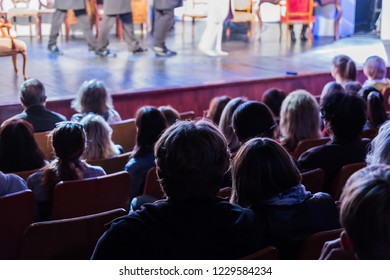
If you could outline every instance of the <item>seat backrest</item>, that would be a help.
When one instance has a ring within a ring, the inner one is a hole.
[[[27,227],[23,237],[20,259],[41,260],[60,259],[77,260],[90,259],[97,241],[105,231],[105,225],[118,217],[128,214],[124,209],[116,209],[91,215],[73,218],[34,223]]]
[[[12,0],[13,4],[15,8],[28,8],[30,4],[31,0]]]
[[[165,196],[161,188],[156,171],[156,167],[153,167],[148,170],[145,181],[144,190],[144,195],[149,195],[154,197],[158,199],[164,198]]]
[[[287,0],[286,3],[286,11],[287,15],[294,16],[299,16],[312,15],[313,11],[314,1],[312,0]]]
[[[89,164],[97,166],[101,166],[105,171],[108,174],[117,173],[115,172],[123,171],[126,164],[129,160],[129,155],[130,157],[131,151],[126,153],[114,156],[109,158],[104,159],[86,160]]]
[[[369,129],[363,130],[360,137],[362,138],[366,138],[371,139],[371,140],[377,136],[379,129],[377,128],[373,128]]]
[[[32,174],[40,170],[41,169],[32,169],[34,170],[21,171],[17,172],[13,172],[13,174],[20,176],[20,177],[26,181],[27,181],[27,178]]]
[[[66,181],[59,182],[56,186],[54,190],[52,212],[52,219],[63,219],[93,214],[118,208],[122,208],[127,211],[129,210],[130,190],[130,176],[126,171],[122,171],[113,174],[92,178],[82,180]]]
[[[250,13],[252,8],[252,0],[235,0],[234,3],[234,9],[237,11],[244,11]]]
[[[329,137],[325,137],[323,138],[313,139],[309,139],[301,140],[297,145],[294,152],[291,154],[297,159],[298,159],[302,153],[303,153],[311,148],[326,144],[326,143],[330,141],[330,139]]]
[[[277,248],[276,248],[273,246],[269,246],[267,247],[262,249],[258,251],[243,258],[241,259],[246,260],[277,260],[279,259],[278,252]]]
[[[336,229],[334,230],[324,231],[316,233],[308,237],[305,241],[301,249],[300,256],[299,258],[305,260],[318,260],[321,254],[322,249],[325,243],[325,242],[336,239],[338,238],[343,230],[344,229]]]
[[[35,132],[34,135],[35,140],[43,152],[45,156],[45,158],[49,161],[53,160],[55,157],[54,149],[53,148],[50,140],[49,133],[50,132]]]
[[[344,165],[336,177],[333,181],[331,187],[331,195],[335,201],[339,200],[341,194],[345,184],[351,175],[357,171],[365,167],[367,163],[363,162],[358,162],[360,163],[355,163]]]
[[[322,191],[325,177],[325,173],[322,169],[318,168],[316,169],[301,173],[302,179],[302,183],[306,188],[309,192],[316,193]]]
[[[382,91],[382,92],[384,103],[385,110],[388,111],[390,110],[390,100],[389,102],[390,94],[390,87],[386,88]]]
[[[193,111],[185,111],[187,112],[183,112],[179,113],[180,119],[181,120],[193,120],[195,117],[195,112]]]
[[[148,22],[148,9],[149,5],[148,4],[148,0],[131,0],[131,4],[133,16],[132,15],[133,24],[143,24]]]
[[[133,150],[134,147],[136,142],[136,132],[137,134],[135,119],[131,118],[133,119],[129,119],[114,123],[110,124],[110,126],[113,130],[112,135],[112,139],[115,144],[118,144],[122,146],[124,150],[124,152],[128,152],[132,150]]]
[[[35,221],[35,201],[33,192],[30,190],[23,191],[3,196],[0,196],[0,259],[18,259],[23,232],[29,225]]]

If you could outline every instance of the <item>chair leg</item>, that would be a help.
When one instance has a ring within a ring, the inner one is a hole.
[[[229,39],[230,37],[230,23],[228,20],[226,30],[226,38]]]
[[[18,74],[17,59],[17,53],[16,53],[12,55],[12,59],[14,68],[14,71],[16,75]]]
[[[31,16],[27,17],[29,18],[29,24],[30,38],[32,37],[32,17]]]
[[[17,33],[17,22],[16,17],[13,17],[13,22],[16,35]]]
[[[27,53],[25,52],[20,53],[22,54],[23,60],[23,71],[22,69],[23,73],[22,71],[24,79],[25,80],[29,79],[28,78],[26,72],[27,55]]]

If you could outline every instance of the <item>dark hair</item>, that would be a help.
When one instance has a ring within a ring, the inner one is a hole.
[[[26,121],[21,119],[15,119],[6,122],[1,128],[0,133],[0,170],[6,173],[31,170],[40,168],[45,165],[45,157],[42,151],[37,144],[33,135],[34,131],[32,125]]]
[[[301,182],[301,176],[299,171],[287,151],[282,146],[272,139],[264,138],[253,138],[247,142],[240,148],[233,161],[232,167],[233,185],[233,190],[231,200],[232,203],[237,203],[245,207],[260,205],[266,200],[297,185]]]
[[[359,92],[362,88],[362,86],[360,82],[356,81],[352,81],[345,83],[345,85],[344,86],[346,94],[350,95],[357,96]]]
[[[366,121],[365,108],[365,104],[360,98],[340,93],[335,93],[325,98],[321,106],[321,111],[322,117],[325,121],[329,122],[331,131],[337,140],[344,142],[348,142],[356,140],[360,134]]]
[[[178,200],[199,200],[215,199],[229,166],[229,155],[225,138],[215,125],[208,121],[201,120],[199,121],[179,121],[165,131],[155,145],[155,153],[157,170],[159,179],[165,193],[169,199]]]
[[[331,81],[324,86],[321,93],[320,101],[320,105],[323,103],[324,99],[333,94],[337,92],[342,93],[346,93],[345,90],[345,88],[340,84],[334,81]]]
[[[219,125],[220,120],[222,112],[227,103],[231,100],[231,97],[227,96],[219,96],[212,99],[209,105],[209,108],[206,117],[216,124],[217,125]]]
[[[44,86],[39,80],[35,79],[29,79],[22,83],[20,90],[20,98],[23,105],[28,108],[35,105],[40,105],[42,104],[46,101],[45,90]]]
[[[273,88],[272,88],[265,91],[262,97],[262,102],[268,106],[274,115],[275,117],[279,117],[280,115],[281,106],[284,99],[286,98],[287,94],[283,91],[281,89]]]
[[[368,96],[367,101],[367,120],[370,122],[372,126],[376,128],[380,126],[386,121],[387,121],[387,116],[385,108],[383,102],[383,97],[380,93],[376,91],[372,91]]]
[[[249,101],[240,105],[235,111],[233,115],[233,126],[237,136],[240,141],[243,142],[255,137],[263,137],[274,138],[274,131],[276,127],[276,123],[270,110],[265,104],[255,101]]]
[[[343,80],[351,81],[355,81],[357,73],[356,69],[356,65],[353,60],[349,57],[345,55],[339,55],[333,58],[333,63],[334,67],[338,70],[338,73]]]
[[[163,113],[164,116],[167,122],[167,125],[170,126],[180,119],[180,115],[178,111],[172,107],[168,105],[169,106],[162,106],[158,107],[158,110]]]
[[[137,144],[132,153],[132,157],[141,157],[148,153],[153,152],[154,145],[162,133],[167,127],[166,120],[163,114],[157,109],[148,105],[143,107],[139,108],[136,114],[137,138]]]

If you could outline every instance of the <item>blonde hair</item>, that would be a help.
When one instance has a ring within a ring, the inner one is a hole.
[[[379,80],[385,78],[387,73],[385,61],[380,57],[378,56],[372,56],[368,57],[364,65],[364,73],[368,78],[373,79]]]
[[[87,146],[84,152],[84,158],[89,159],[97,159],[108,158],[115,155],[120,153],[118,149],[115,145],[111,139],[112,129],[102,117],[98,115],[92,114],[87,114],[79,123],[83,124],[87,139]]]
[[[380,128],[377,136],[371,142],[369,151],[366,157],[366,161],[368,165],[379,164],[390,164],[390,121],[386,121]]]
[[[306,139],[320,138],[320,116],[318,103],[314,97],[308,92],[304,90],[297,90],[290,93],[282,103],[280,118],[281,143],[290,151],[294,150],[299,141]]]

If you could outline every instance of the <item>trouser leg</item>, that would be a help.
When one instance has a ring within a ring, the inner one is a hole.
[[[116,20],[116,16],[109,16],[105,15],[102,20],[101,23],[101,27],[98,38],[97,43],[97,50],[102,51],[106,49],[109,44],[109,34]]]
[[[132,15],[131,13],[127,13],[120,16],[122,22],[124,35],[124,39],[128,46],[128,50],[131,52],[137,50],[139,47],[139,43],[136,39],[134,33],[134,28],[132,20]]]
[[[223,29],[223,24],[222,22],[217,25],[217,29],[216,46],[216,50],[217,52],[221,52],[222,50],[222,45]]]
[[[62,24],[64,21],[66,14],[67,11],[57,9],[54,13],[52,18],[51,29],[50,33],[49,38],[48,46],[50,47],[56,45],[58,36],[59,36],[59,32]]]
[[[174,23],[174,11],[172,10],[159,10],[155,9],[154,12],[155,12],[154,31],[154,46],[157,47],[165,47],[165,40],[168,33]]]
[[[199,44],[199,48],[205,50],[214,50],[216,45],[216,40],[218,33],[218,24],[217,24],[213,22],[208,22],[206,26],[206,28],[203,33]]]
[[[93,35],[89,17],[88,16],[87,14],[83,14],[79,15],[76,14],[78,23],[80,24],[80,28],[82,29],[84,36],[90,48],[95,49],[96,49],[96,40],[94,35]]]

